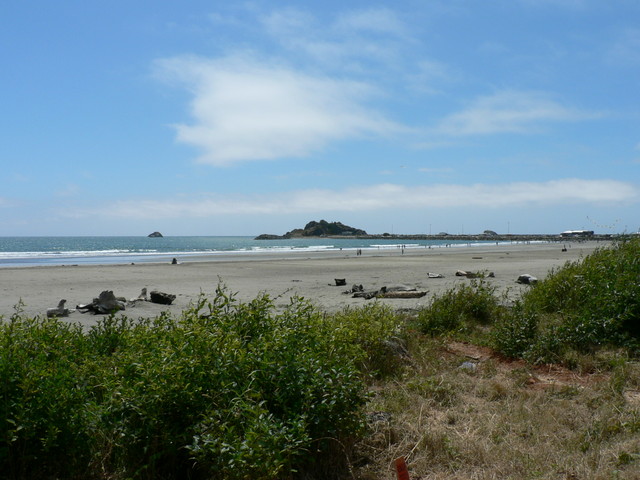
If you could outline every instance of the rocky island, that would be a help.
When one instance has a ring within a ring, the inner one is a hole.
[[[148,235],[149,238],[160,238],[164,236],[160,233],[161,232],[156,231]]]
[[[492,230],[486,230],[482,233],[476,234],[451,234],[444,232],[436,234],[391,234],[387,233],[377,234],[368,234],[366,231],[345,225],[340,222],[329,222],[322,220],[318,222],[310,221],[304,228],[295,229],[282,235],[264,234],[255,237],[256,240],[272,240],[314,237],[338,237],[343,238],[347,237],[370,240],[375,239],[397,240],[405,242],[415,240],[450,240],[471,242],[476,241],[507,241],[514,242],[547,241],[552,242],[565,241],[571,239],[579,241],[591,240],[608,241],[612,238],[612,234],[596,234],[592,231],[570,231],[559,234],[500,234]]]
[[[310,237],[345,236],[367,236],[366,231],[345,225],[340,222],[328,222],[323,219],[318,222],[312,221],[306,224],[304,228],[295,229],[282,235],[262,234],[255,238],[257,240],[265,240],[284,239]]]

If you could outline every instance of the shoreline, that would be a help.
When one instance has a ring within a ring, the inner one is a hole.
[[[551,269],[561,267],[565,262],[579,260],[597,248],[607,246],[608,242],[596,241],[549,243],[484,244],[452,248],[434,248],[388,249],[365,251],[359,256],[356,251],[274,252],[238,256],[233,254],[199,257],[178,258],[179,263],[159,262],[96,265],[50,265],[0,268],[0,314],[5,320],[12,315],[18,302],[24,302],[23,314],[27,316],[46,315],[46,309],[55,307],[62,298],[67,300],[67,308],[74,309],[76,305],[89,303],[104,290],[112,290],[116,296],[132,299],[137,297],[143,287],[176,295],[176,299],[171,306],[143,302],[127,308],[122,314],[134,319],[154,317],[165,311],[177,315],[198,299],[201,293],[211,298],[220,282],[240,301],[250,301],[262,293],[269,294],[277,308],[284,308],[293,296],[303,296],[324,311],[333,312],[348,307],[357,307],[373,301],[384,303],[395,309],[415,309],[428,305],[432,297],[471,280],[455,276],[457,270],[476,272],[493,272],[495,277],[486,279],[498,294],[506,293],[511,299],[529,287],[515,282],[520,274],[530,274],[542,280]],[[355,285],[362,285],[367,290],[402,284],[427,292],[423,298],[366,300],[341,293]],[[87,326],[95,323],[103,316],[76,312],[63,319]],[[346,279],[346,286],[335,286],[335,279]],[[428,273],[442,274],[444,278],[428,278]]]
[[[88,242],[79,237],[70,237],[71,241],[40,241],[38,237],[31,237],[25,242],[13,240],[2,243],[4,237],[0,237],[0,244],[3,248],[0,254],[0,270],[4,268],[68,265],[108,265],[134,263],[163,263],[177,257],[184,261],[215,261],[231,259],[241,260],[245,257],[255,257],[265,254],[291,255],[300,253],[333,251],[346,252],[359,250],[373,252],[385,249],[394,250],[398,248],[412,249],[452,247],[456,248],[487,245],[511,245],[515,243],[553,243],[580,242],[586,239],[577,237],[568,239],[553,235],[496,235],[491,239],[486,235],[395,235],[383,234],[364,237],[337,236],[294,238],[263,242],[247,237],[166,237],[166,241],[153,239],[149,242],[137,237],[116,237],[111,242],[103,237],[96,237],[96,241]],[[610,236],[594,235],[590,240],[611,242]],[[41,237],[47,239],[57,237]],[[219,240],[228,238],[232,240]]]

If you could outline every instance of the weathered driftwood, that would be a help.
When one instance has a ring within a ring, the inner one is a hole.
[[[427,278],[443,278],[445,277],[441,274],[437,273],[428,272],[427,276],[429,277]]]
[[[147,292],[147,288],[145,287],[146,288],[142,288],[141,292],[138,297],[130,299],[128,302],[128,306],[133,306],[138,303],[148,301]]]
[[[102,291],[98,298],[94,298],[90,304],[82,305],[77,305],[77,309],[82,313],[91,312],[95,314],[110,314],[125,309],[125,302],[116,298],[112,291]]]
[[[344,294],[351,294],[360,292],[364,292],[364,288],[363,285],[358,285],[354,284],[351,289],[341,292]]]
[[[378,298],[420,298],[426,295],[428,293],[425,291],[419,291],[396,291],[380,292],[375,296]]]
[[[146,301],[148,300],[147,293],[147,288],[145,287],[143,288],[142,288],[141,292],[137,298],[133,300],[141,300]]]
[[[69,315],[70,311],[69,309],[65,308],[66,299],[61,299],[57,307],[47,309],[46,314],[48,318],[55,317],[65,317]]]
[[[176,295],[160,292],[155,290],[150,292],[150,302],[158,304],[171,305],[175,299]]]
[[[418,289],[417,288],[402,284],[397,284],[399,285],[393,285],[380,287],[380,291],[383,293],[391,292],[404,291],[415,291]]]
[[[458,276],[463,276],[470,279],[479,278],[491,277],[491,278],[495,277],[495,276],[494,272],[472,272],[460,270],[458,270],[455,275]]]
[[[404,285],[398,285],[394,286],[382,286],[379,290],[369,291],[360,290],[353,293],[352,298],[363,298],[367,299],[378,298],[419,298],[425,296],[427,292],[425,291],[418,291],[415,287],[411,287]]]
[[[521,284],[525,284],[529,285],[537,283],[538,279],[536,277],[529,274],[521,274],[516,281],[517,283]]]
[[[353,293],[352,298],[363,298],[368,299],[375,298],[379,292],[380,291],[376,290],[374,291],[360,291]]]

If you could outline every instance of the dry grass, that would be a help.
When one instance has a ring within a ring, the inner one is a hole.
[[[460,343],[444,344],[437,340],[415,337],[410,345],[411,359],[400,375],[372,387],[372,398],[368,406],[370,414],[370,434],[358,446],[353,458],[355,478],[361,480],[395,478],[394,458],[405,456],[411,479],[450,480],[529,479],[578,480],[640,480],[640,368],[638,364],[620,362],[604,375],[589,367],[589,373],[578,373],[557,367],[533,368],[521,362],[504,361],[487,350]]]

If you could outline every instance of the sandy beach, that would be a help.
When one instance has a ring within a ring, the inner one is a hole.
[[[493,272],[494,276],[486,280],[500,292],[506,292],[514,299],[527,286],[519,285],[516,280],[520,274],[530,274],[542,280],[553,268],[584,257],[605,243],[593,242],[490,245],[450,248],[414,249],[356,253],[340,251],[278,255],[270,254],[179,259],[177,265],[166,263],[152,263],[94,266],[77,265],[7,268],[0,268],[0,314],[6,319],[15,312],[15,307],[22,299],[24,315],[45,315],[47,308],[55,307],[62,298],[66,299],[68,308],[73,309],[79,304],[88,304],[104,290],[112,290],[117,297],[136,298],[143,287],[176,295],[175,301],[169,306],[145,302],[130,306],[122,313],[132,318],[153,317],[166,310],[177,315],[202,293],[211,297],[221,282],[242,301],[249,301],[264,291],[275,299],[276,306],[283,307],[296,295],[310,300],[321,309],[331,312],[350,306],[361,306],[367,302],[378,301],[399,309],[414,309],[429,304],[431,297],[470,280],[456,275],[456,271]],[[421,298],[364,300],[344,293],[354,285],[363,285],[365,290],[375,290],[383,286],[406,285],[428,293]],[[102,317],[75,311],[65,320],[88,325],[94,323]],[[335,286],[335,279],[346,279],[346,286]],[[429,278],[428,273],[442,274],[444,278]]]

